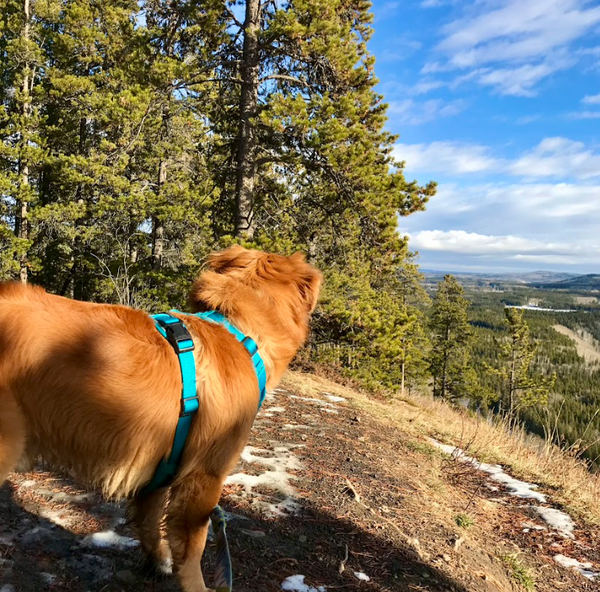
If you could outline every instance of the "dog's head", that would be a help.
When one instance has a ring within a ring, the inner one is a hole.
[[[257,315],[261,318],[267,316],[274,325],[281,329],[303,334],[302,341],[305,337],[309,318],[317,303],[322,279],[321,272],[306,262],[302,253],[297,253],[288,257],[251,250],[238,246],[233,246],[222,252],[213,254],[209,260],[209,270],[203,273],[194,284],[191,294],[191,306],[196,311],[203,311],[216,308],[225,315],[233,314],[236,318],[242,316],[249,320],[251,315]]]

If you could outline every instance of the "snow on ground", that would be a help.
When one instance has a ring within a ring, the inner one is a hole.
[[[358,580],[367,582],[370,581],[370,577],[364,573],[362,572],[354,572],[354,575]]]
[[[346,401],[347,399],[343,398],[345,397],[336,396],[326,392],[324,392],[321,394],[331,402],[334,403],[341,403]]]
[[[311,587],[304,583],[305,577],[304,575],[295,575],[289,577],[281,583],[281,590],[292,592],[325,592],[326,588],[322,586],[318,588]]]
[[[506,473],[504,471],[500,465],[494,465],[480,462],[477,459],[466,454],[462,449],[440,443],[432,438],[431,441],[434,445],[448,454],[454,456],[457,460],[471,465],[476,469],[488,473],[492,479],[500,483],[505,486],[511,495],[525,499],[532,499],[544,503],[547,501],[545,495],[534,490],[538,488],[537,485],[528,483],[514,478]]]
[[[138,546],[140,541],[120,535],[111,530],[91,534],[84,537],[82,544],[88,546],[103,548],[109,548],[122,550]]]
[[[434,439],[430,441],[438,448],[460,461],[471,465],[475,468],[489,474],[491,478],[505,486],[510,495],[526,499],[534,499],[547,504],[547,496],[534,490],[539,486],[516,479],[504,472],[500,465],[492,465],[479,462],[476,458],[469,456],[460,448],[443,444]],[[574,532],[575,524],[568,514],[558,509],[540,506],[530,506],[551,529],[564,538],[575,540]],[[562,566],[575,569],[582,575],[589,579],[600,578],[600,572],[593,571],[593,566],[590,562],[583,563],[560,554],[555,556],[554,560]],[[527,524],[524,532],[531,530],[537,530],[541,527]]]
[[[573,521],[569,515],[557,509],[537,506],[533,508],[547,525],[558,532],[562,536],[566,538],[575,539],[573,532],[575,525]]]
[[[297,492],[291,481],[295,477],[289,472],[302,469],[302,464],[292,450],[299,447],[288,445],[278,445],[272,450],[261,449],[251,446],[247,446],[242,453],[242,460],[250,464],[266,467],[268,469],[259,475],[248,475],[244,473],[237,473],[228,477],[225,484],[238,484],[244,487],[244,495],[254,497],[253,504],[257,506],[269,517],[275,517],[299,513],[300,505],[296,500]],[[259,498],[252,490],[258,487],[266,487],[283,496],[283,500],[277,503],[270,502]]]
[[[600,577],[600,573],[593,570],[593,565],[589,562],[582,563],[575,559],[560,554],[556,554],[553,559],[560,565],[567,568],[574,569],[587,579],[594,580]]]

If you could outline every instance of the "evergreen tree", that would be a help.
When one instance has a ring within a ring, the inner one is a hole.
[[[501,378],[502,384],[502,390],[500,399],[502,412],[514,419],[523,409],[539,404],[543,405],[547,403],[549,393],[556,381],[556,374],[546,378],[534,374],[531,367],[538,350],[538,344],[530,338],[530,329],[523,317],[524,310],[506,307],[504,310],[506,323],[509,331],[507,342],[501,345],[499,358],[502,364],[499,368],[490,368],[492,372]]]
[[[467,310],[470,302],[464,297],[464,290],[457,280],[451,275],[446,275],[443,281],[439,283],[433,303],[430,321],[431,340],[432,344],[429,367],[433,378],[433,395],[446,399],[456,399],[472,395],[476,380],[475,372],[470,366],[470,349],[473,339],[473,335],[468,323]]]

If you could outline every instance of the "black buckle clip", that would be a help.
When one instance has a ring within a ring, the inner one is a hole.
[[[193,341],[189,332],[181,320],[177,321],[178,322],[167,323],[163,321],[158,321],[165,331],[167,340],[174,348],[178,354],[193,351],[195,348]],[[184,345],[186,341],[188,344]]]
[[[199,399],[197,395],[193,397],[183,398],[180,401],[180,417],[184,417],[192,415],[198,411],[199,407]],[[192,405],[192,409],[188,408],[187,403],[190,403],[195,401],[195,405]]]
[[[250,354],[252,356],[258,351],[258,347],[255,341],[251,338],[247,336],[245,336],[243,340],[241,342]]]

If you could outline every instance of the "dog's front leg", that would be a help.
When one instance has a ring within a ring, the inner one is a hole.
[[[210,514],[219,501],[224,481],[222,477],[209,476],[203,473],[196,473],[186,478],[184,482],[177,486],[173,487],[167,515],[167,532],[169,543],[173,557],[173,564],[184,592],[211,592],[205,587],[201,566],[201,561],[206,542]]]

